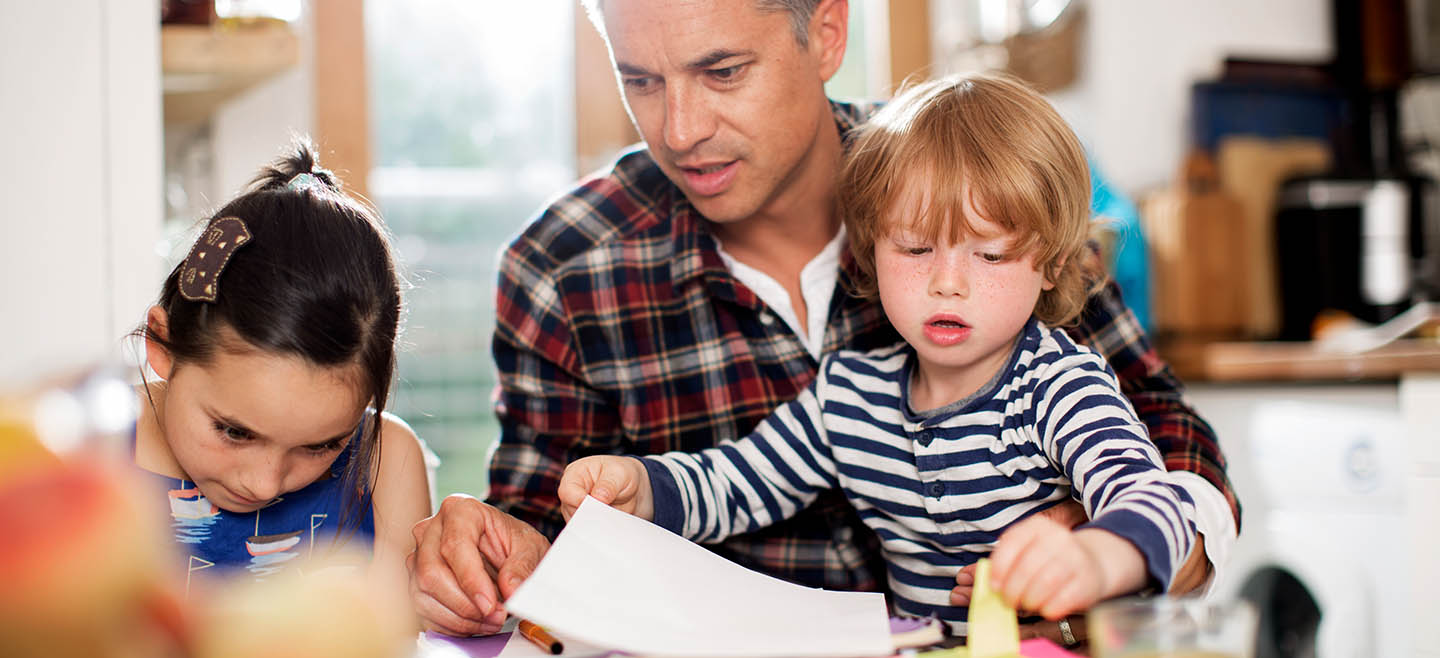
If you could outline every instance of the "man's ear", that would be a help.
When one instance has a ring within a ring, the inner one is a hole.
[[[809,28],[809,48],[818,58],[822,80],[827,82],[838,70],[842,64],[846,49],[848,36],[848,21],[849,15],[848,0],[822,0],[812,16]]]
[[[173,365],[173,358],[162,342],[168,340],[168,314],[159,306],[151,306],[147,312],[145,336],[146,360],[151,369],[162,379],[169,380]]]

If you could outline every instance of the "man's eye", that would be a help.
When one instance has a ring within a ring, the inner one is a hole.
[[[743,65],[725,67],[712,69],[709,69],[708,73],[711,77],[722,82],[731,81],[738,77],[743,68]]]
[[[652,89],[655,85],[653,78],[647,77],[627,77],[622,79],[624,86],[632,92],[643,93]]]

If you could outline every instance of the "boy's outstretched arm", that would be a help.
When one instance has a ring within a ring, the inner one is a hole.
[[[605,456],[591,456],[573,462],[566,467],[558,488],[558,492],[563,517],[568,521],[588,495],[617,509],[646,520],[654,520],[653,496],[647,470],[639,459],[631,457]]]

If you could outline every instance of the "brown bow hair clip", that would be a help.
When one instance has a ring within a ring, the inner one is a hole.
[[[216,302],[218,293],[218,278],[236,249],[250,241],[253,236],[240,218],[231,216],[215,219],[195,243],[186,258],[180,273],[178,285],[180,295],[190,301]]]

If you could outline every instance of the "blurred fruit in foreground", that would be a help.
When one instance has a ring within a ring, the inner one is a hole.
[[[365,567],[343,566],[304,573],[292,569],[265,583],[234,579],[212,592],[199,624],[196,642],[196,656],[203,658],[253,658],[257,656],[293,656],[299,658],[391,658],[412,655],[416,634],[405,591],[385,589],[380,579],[368,578]],[[333,562],[346,565],[365,564],[367,556],[338,556]]]
[[[129,475],[112,464],[83,460],[13,472],[0,486],[0,583],[0,656],[83,656],[87,658],[179,655],[187,631],[173,592],[162,583],[161,568],[164,553],[158,538],[157,520],[138,505]]]

